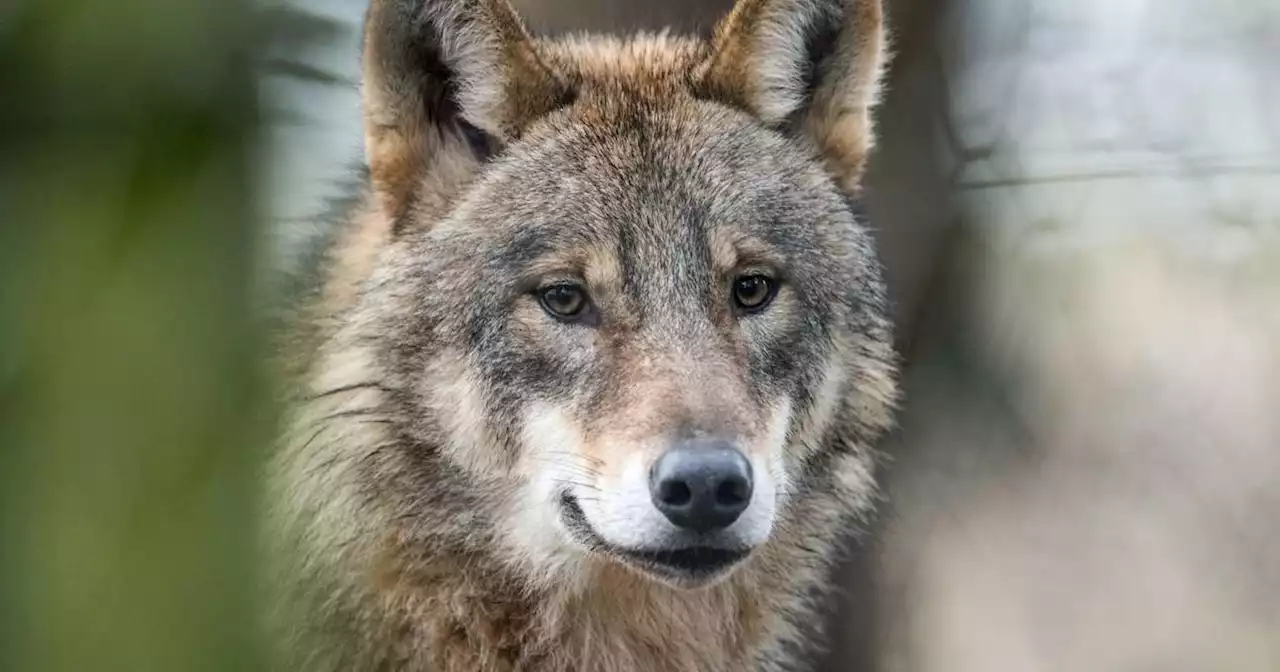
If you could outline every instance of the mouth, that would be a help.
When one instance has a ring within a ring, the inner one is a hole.
[[[610,543],[601,537],[592,527],[576,498],[565,492],[560,499],[562,519],[571,536],[590,550],[616,559],[658,579],[682,587],[696,587],[709,584],[724,576],[750,554],[750,548],[736,547],[729,548],[707,544],[675,548],[643,549],[624,548]]]

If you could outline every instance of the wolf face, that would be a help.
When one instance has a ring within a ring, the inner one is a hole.
[[[368,489],[389,502],[408,536],[488,549],[511,569],[544,582],[585,575],[584,564],[620,564],[672,586],[694,587],[717,583],[773,540],[818,500],[831,509],[866,499],[871,481],[832,486],[833,471],[869,473],[868,444],[888,423],[893,367],[880,272],[868,232],[855,214],[857,186],[871,142],[869,116],[883,53],[878,0],[743,0],[710,40],[671,38],[532,40],[504,1],[373,0],[366,26],[364,93],[368,150],[377,220],[387,222],[385,244],[345,322],[336,352],[365,351],[356,377],[379,380],[377,407],[388,420]],[[331,374],[316,391],[343,382]]]
[[[406,381],[413,379],[421,417],[442,420],[419,436],[426,443],[445,437],[451,459],[476,475],[510,477],[521,493],[510,519],[510,538],[525,551],[552,555],[564,543],[611,554],[673,580],[694,581],[715,576],[766,540],[812,450],[799,436],[821,437],[839,410],[830,397],[856,394],[861,341],[877,330],[881,296],[866,234],[824,170],[784,137],[739,112],[689,97],[646,117],[585,122],[574,108],[552,114],[491,164],[449,215],[405,241],[405,262],[390,283],[406,288],[397,320],[413,315],[395,353]],[[598,115],[588,88],[579,102]]]

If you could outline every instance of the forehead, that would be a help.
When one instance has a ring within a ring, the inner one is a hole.
[[[638,102],[604,114],[598,109],[571,108],[556,114],[516,145],[485,175],[461,208],[460,224],[482,233],[491,249],[532,259],[552,253],[585,248],[617,254],[669,257],[671,253],[789,255],[788,247],[811,248],[824,223],[842,224],[843,203],[818,166],[778,133],[762,127],[736,111],[691,99]]]

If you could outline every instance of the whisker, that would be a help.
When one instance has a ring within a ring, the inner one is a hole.
[[[325,423],[314,432],[297,450],[304,451],[308,449],[314,441],[325,432],[334,428],[332,424]],[[361,420],[355,424],[364,425],[389,425],[394,423],[390,419],[386,419],[371,417],[368,419]],[[394,441],[388,441],[372,447],[375,449],[380,449],[394,444]],[[331,416],[317,420],[316,424],[322,423],[335,416]]]
[[[326,425],[317,430],[312,436],[305,441],[299,449],[301,451],[305,450],[325,431],[330,427]]]
[[[534,460],[539,460],[545,462],[557,462],[562,460],[569,465],[574,465],[598,471],[598,467],[603,466],[603,463],[596,463],[596,465],[590,465],[590,463],[582,463],[581,458],[572,453],[545,453],[541,454],[535,454]]]
[[[349,409],[337,411],[316,420],[316,422],[321,422],[346,417],[358,417],[363,416],[375,418],[380,416],[380,409],[376,408],[359,408],[357,409]],[[390,419],[385,422],[390,422]]]
[[[368,382],[354,383],[318,392],[304,397],[305,400],[312,401],[331,396],[348,392],[369,389],[387,392],[394,392],[394,390],[376,381],[370,381]]]
[[[570,458],[575,462],[584,462],[592,466],[604,466],[603,460],[572,451],[558,450],[540,452],[534,456],[538,458],[545,458],[566,457]]]
[[[592,484],[577,481],[570,479],[557,479],[557,483],[564,485],[574,486],[584,488],[591,491],[598,492],[602,492],[601,488]]]
[[[545,455],[555,455],[570,456],[578,460],[582,460],[593,464],[597,466],[603,466],[604,460],[590,455],[586,455],[575,451],[563,450],[550,450],[543,453]]]
[[[600,475],[591,473],[577,471],[570,469],[557,469],[556,471],[564,472],[561,474],[565,478],[584,479],[584,483],[587,480],[596,480],[600,478]]]
[[[589,473],[595,475],[601,475],[603,472],[598,469],[566,460],[551,458],[534,458],[533,463],[561,466],[578,470],[584,473]]]

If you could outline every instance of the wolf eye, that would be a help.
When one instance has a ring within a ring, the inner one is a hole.
[[[543,309],[553,317],[563,320],[571,320],[581,315],[588,305],[588,299],[584,290],[576,285],[561,284],[544,288],[538,292],[539,301]]]
[[[765,308],[775,296],[777,291],[777,282],[763,275],[754,274],[738,277],[733,284],[733,297],[736,308],[748,314],[757,312]]]

